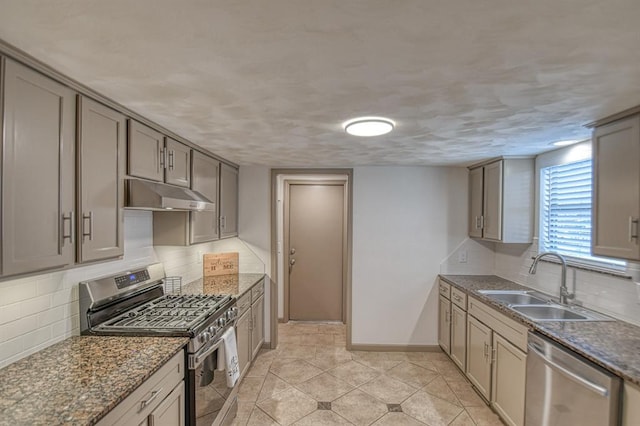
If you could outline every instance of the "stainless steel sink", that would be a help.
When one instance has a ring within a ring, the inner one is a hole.
[[[480,290],[479,292],[491,299],[500,302],[502,302],[508,305],[538,305],[548,303],[549,299],[537,294],[533,294],[529,291],[520,291],[498,290]]]
[[[564,306],[553,304],[547,304],[545,305],[513,305],[509,307],[519,313],[535,321],[606,321],[611,320],[610,318],[582,308]]]

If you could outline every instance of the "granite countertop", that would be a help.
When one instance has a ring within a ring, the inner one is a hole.
[[[74,336],[0,369],[0,426],[30,425],[93,425],[115,407],[187,344],[189,338],[153,337],[130,337]]]
[[[235,274],[207,277],[192,282],[182,287],[182,294],[219,294],[230,295],[234,297],[239,298],[265,277],[265,274],[253,273],[242,273]]]
[[[604,368],[630,382],[640,385],[640,327],[619,320],[609,321],[591,321],[569,322],[554,321],[534,322],[510,309],[504,304],[495,301],[478,292],[478,290],[532,290],[528,288],[497,276],[475,275],[441,275],[441,279],[462,290],[508,316],[516,320],[585,357]]]

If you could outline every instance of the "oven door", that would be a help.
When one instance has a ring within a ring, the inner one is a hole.
[[[203,348],[196,353],[189,355],[189,389],[190,397],[189,424],[199,426],[214,426],[231,424],[237,413],[237,384],[232,388],[227,387],[225,370],[216,371],[218,363],[218,355],[222,356],[221,348],[223,344],[222,338]]]

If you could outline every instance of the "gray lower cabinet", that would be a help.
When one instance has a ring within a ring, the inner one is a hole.
[[[88,98],[79,97],[78,102],[79,115],[78,160],[77,164],[78,170],[78,262],[80,263],[118,257],[124,254],[123,218],[124,196],[124,172],[126,139],[126,120],[125,116]]]
[[[251,356],[251,334],[250,325],[252,317],[251,316],[251,309],[249,308],[238,318],[236,325],[236,336],[238,351],[238,361],[241,378],[243,376],[250,364]]]
[[[146,424],[153,426],[180,426],[185,424],[185,397],[184,382],[181,382],[162,402],[146,419]]]
[[[222,163],[220,170],[220,238],[224,238],[237,236],[238,232],[238,169]]]
[[[450,300],[441,295],[439,297],[439,310],[438,333],[438,342],[443,351],[447,354],[450,354],[451,350],[451,326],[450,322],[451,316],[451,304]]]
[[[492,390],[491,405],[508,425],[520,426],[524,424],[524,413],[526,370],[526,354],[497,333],[493,333],[492,355],[493,359],[492,382]]]
[[[264,342],[264,295],[261,295],[253,302],[251,307],[252,315],[251,325],[252,359],[256,357]]]
[[[128,153],[127,157],[128,167],[128,174],[132,176],[162,182],[164,179],[165,155],[164,150],[164,136],[159,132],[130,118],[128,130]]]
[[[492,337],[492,330],[475,318],[469,315],[467,319],[467,366],[466,375],[480,393],[489,401],[491,394],[491,359]]]
[[[166,155],[165,182],[171,184],[183,187],[190,188],[191,180],[191,148],[167,137],[165,144]]]
[[[451,306],[451,334],[450,357],[459,368],[464,371],[466,367],[466,332],[467,330],[466,311],[462,308],[452,303]]]
[[[2,198],[2,275],[12,275],[62,267],[73,264],[75,259],[75,166],[76,100],[74,91],[41,74],[11,60],[5,59],[3,86],[4,103],[3,107]]]
[[[218,198],[218,179],[220,163],[216,160],[197,151],[193,151],[192,162],[192,189],[200,193],[215,203]],[[218,230],[218,214],[216,211],[190,212],[190,244],[206,242],[219,239]]]

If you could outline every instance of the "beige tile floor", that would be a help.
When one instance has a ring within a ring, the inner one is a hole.
[[[239,389],[239,409],[234,425],[243,426],[295,425],[302,426],[318,425],[433,426],[502,425],[501,421],[484,403],[452,362],[443,353],[423,352],[363,352],[346,350],[345,326],[337,324],[297,323],[279,324],[279,345],[276,350],[262,351],[245,377]]]

